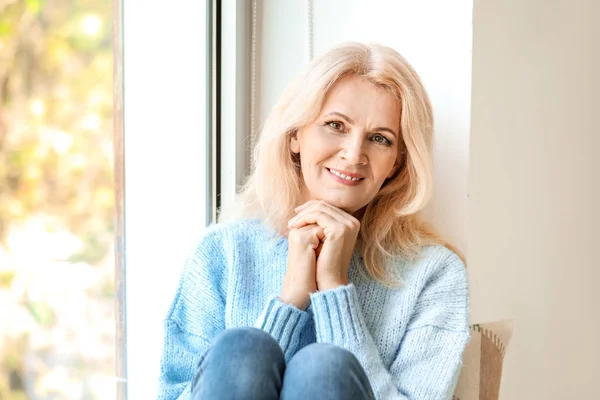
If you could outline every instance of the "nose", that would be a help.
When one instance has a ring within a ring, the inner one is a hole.
[[[367,157],[364,150],[364,142],[361,135],[354,135],[347,138],[344,142],[343,148],[341,153],[342,157],[348,164],[355,165],[367,164]]]

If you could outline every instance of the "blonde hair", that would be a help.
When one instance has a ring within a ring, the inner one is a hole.
[[[387,286],[401,285],[402,281],[395,273],[390,259],[397,257],[415,259],[425,245],[442,244],[454,251],[465,261],[459,250],[440,237],[422,218],[421,212],[431,198],[433,182],[432,148],[433,144],[433,112],[428,96],[417,74],[407,61],[393,49],[382,45],[351,42],[334,48],[313,61],[306,70],[290,83],[266,120],[254,151],[254,166],[233,207],[221,211],[219,220],[238,218],[258,218],[280,235],[287,233],[287,221],[294,215],[303,182],[297,164],[297,159],[290,149],[290,138],[300,128],[314,121],[320,113],[327,91],[342,77],[353,75],[366,79],[378,87],[390,91],[398,100],[401,106],[400,130],[402,139],[399,147],[400,166],[396,174],[386,181],[373,200],[367,205],[361,220],[361,230],[357,244],[362,254],[367,272],[370,276]]]

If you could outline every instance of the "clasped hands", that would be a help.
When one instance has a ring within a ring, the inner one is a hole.
[[[360,223],[355,217],[336,207],[322,200],[311,200],[295,209],[297,215],[288,222],[288,257],[286,273],[281,294],[279,297],[281,301],[292,304],[301,309],[306,309],[310,301],[310,293],[331,289],[348,284],[348,268],[360,229]]]

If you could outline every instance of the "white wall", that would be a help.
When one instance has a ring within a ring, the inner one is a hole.
[[[440,231],[466,253],[467,190],[471,78],[472,1],[468,0],[450,2],[442,0],[399,1],[377,0],[328,0],[314,1],[313,18],[314,55],[317,55],[342,42],[353,40],[380,43],[395,48],[410,62],[420,75],[433,103],[436,124],[435,169],[436,192],[426,215]],[[280,94],[291,79],[307,65],[308,9],[306,0],[261,0],[260,5],[259,61],[258,70],[258,99],[259,121],[263,122]]]
[[[502,399],[527,400],[600,399],[600,313],[597,287],[600,281],[600,262],[597,255],[600,220],[600,181],[597,154],[600,149],[598,119],[600,84],[600,2],[595,0],[553,1],[496,0],[475,2],[474,16],[473,79],[468,254],[472,301],[472,319],[479,320],[514,318],[516,325],[513,340],[508,348],[502,387]]]
[[[428,214],[438,228],[468,254],[473,323],[512,318],[516,325],[505,363],[501,399],[600,399],[600,388],[596,381],[600,374],[600,315],[595,289],[600,281],[600,263],[592,252],[599,239],[599,168],[591,156],[600,149],[600,129],[597,124],[600,61],[599,30],[600,2],[589,0],[547,2],[514,0],[477,1],[472,17],[471,2],[330,0],[314,2],[314,41],[315,55],[344,40],[378,41],[396,48],[412,63],[421,76],[432,99],[436,120],[436,194]],[[302,0],[262,0],[259,75],[259,121],[263,121],[286,84],[307,62],[307,2]],[[471,61],[473,68],[471,99]]]

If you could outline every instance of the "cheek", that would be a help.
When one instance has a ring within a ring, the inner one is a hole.
[[[385,181],[392,172],[396,161],[395,154],[386,154],[385,156],[379,155],[379,157],[375,163],[372,163],[373,173],[376,181],[381,182]]]
[[[306,180],[314,180],[318,173],[320,169],[321,162],[320,158],[320,154],[318,153],[318,149],[307,148],[306,150],[301,153],[301,166],[302,172]]]
[[[319,170],[323,168],[324,164],[334,156],[339,145],[338,141],[337,141],[329,135],[325,135],[316,131],[311,137],[306,137],[302,144],[301,158],[303,167],[306,171],[311,170]]]

